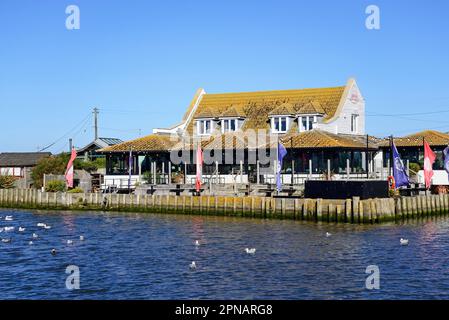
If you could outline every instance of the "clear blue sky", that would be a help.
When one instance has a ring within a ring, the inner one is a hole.
[[[91,118],[86,118],[94,106],[100,107],[100,136],[129,139],[150,133],[154,127],[171,126],[179,121],[197,89],[202,86],[208,92],[224,92],[299,88],[343,85],[350,76],[356,78],[367,103],[367,132],[380,136],[392,134],[401,135],[427,128],[449,131],[449,1],[356,1],[298,1],[210,1],[188,1],[20,0],[0,0],[0,102],[1,120],[0,151],[34,151],[61,138],[49,151],[58,152],[67,149],[68,133],[72,128],[76,146],[82,146],[93,139]],[[68,31],[65,27],[65,8],[72,3],[78,5],[81,12],[81,30]],[[381,30],[374,31],[365,29],[365,8],[371,4],[379,5],[381,12]],[[430,114],[403,115],[423,112]]]

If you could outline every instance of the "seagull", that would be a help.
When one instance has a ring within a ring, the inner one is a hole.
[[[19,227],[18,231],[21,232],[23,232],[27,229],[23,227]]]
[[[45,224],[44,229],[49,230],[47,229],[51,229],[51,226],[47,225],[46,226]]]
[[[5,221],[13,221],[13,217],[11,216],[6,216],[5,219]]]
[[[73,241],[71,240],[67,240],[67,244],[69,245],[73,244]]]
[[[4,243],[10,243],[11,241],[11,239],[2,239],[1,241]]]
[[[56,253],[56,249],[52,249],[51,252],[51,253],[53,256],[56,255],[57,251]]]
[[[4,228],[0,228],[0,233],[4,231]]]
[[[326,232],[326,237],[330,237],[332,234],[328,232]]]
[[[409,241],[410,240],[406,239],[401,238],[400,241],[400,245],[404,245],[402,246],[408,245]]]
[[[245,250],[247,254],[255,254],[256,253],[256,249],[254,248],[248,249],[250,248],[246,248]]]
[[[80,235],[82,236],[79,237],[80,241],[84,241],[85,237],[84,239],[84,236]]]
[[[38,239],[38,236],[35,232],[34,234],[33,232],[32,237],[36,239],[37,237]]]
[[[29,241],[29,245],[33,245],[34,244],[33,241]]]
[[[191,270],[195,270],[197,267],[195,261],[192,261],[192,262],[189,266]]]
[[[4,231],[7,232],[12,231],[16,228],[14,227],[4,227]]]
[[[44,223],[37,223],[37,227],[44,227],[47,225]]]
[[[195,243],[196,246],[200,246],[200,244],[199,240],[196,240]]]

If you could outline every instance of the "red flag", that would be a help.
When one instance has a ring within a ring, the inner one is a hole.
[[[202,173],[203,157],[203,153],[199,144],[198,146],[196,156],[196,191],[199,192],[202,184]]]
[[[73,188],[74,169],[73,163],[77,156],[77,154],[75,148],[72,148],[71,156],[67,166],[66,172],[65,174],[66,184],[68,188]]]
[[[436,156],[434,152],[431,149],[428,143],[424,140],[424,172],[425,184],[427,189],[430,189],[431,183],[432,178],[434,174],[433,171],[433,163],[435,162]]]

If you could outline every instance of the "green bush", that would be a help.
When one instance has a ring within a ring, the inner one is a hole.
[[[47,183],[45,190],[47,192],[62,192],[66,191],[66,183],[63,181],[58,180],[54,180]]]
[[[0,176],[0,189],[9,189],[14,187],[15,178],[13,176],[1,175]]]
[[[79,187],[77,187],[72,189],[71,189],[66,192],[70,193],[84,193],[84,190]]]

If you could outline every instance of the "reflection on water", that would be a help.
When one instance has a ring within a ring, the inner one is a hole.
[[[15,226],[15,232],[0,233],[0,238],[12,238],[12,243],[0,243],[0,299],[24,298],[41,299],[386,299],[449,299],[449,220],[443,218],[415,221],[410,223],[369,226],[336,224],[318,224],[290,221],[240,219],[240,218],[134,214],[18,211],[0,210],[0,227]],[[65,268],[69,265],[79,265],[81,276],[81,290],[69,292],[65,287]],[[379,266],[381,274],[380,290],[370,291],[365,289],[366,267],[373,264]],[[31,247],[28,243],[34,231],[40,236]],[[35,226],[40,221],[52,226],[49,231]],[[400,237],[410,239],[410,246],[399,246]],[[249,255],[243,250],[248,247],[257,249],[256,255]],[[14,222],[4,221],[4,215],[14,215]],[[189,264],[195,260],[198,268],[191,272]],[[49,253],[54,247],[59,251],[55,257]],[[17,231],[19,226],[28,228],[22,234]],[[66,245],[67,240],[74,240],[74,245]],[[200,240],[201,246],[195,246],[195,240]],[[81,234],[85,237],[85,241],[78,240]],[[333,236],[325,237],[326,232],[330,232]]]

